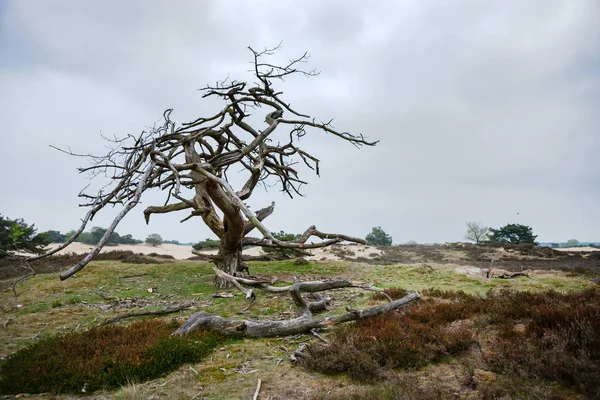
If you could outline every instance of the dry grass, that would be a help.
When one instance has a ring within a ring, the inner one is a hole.
[[[175,302],[192,301],[194,309],[180,312],[181,319],[199,309],[227,316],[235,316],[247,303],[241,294],[232,299],[214,299],[213,274],[209,264],[193,261],[140,265],[110,261],[92,263],[74,279],[60,282],[56,274],[40,275],[19,285],[19,302],[23,307],[15,312],[11,290],[3,290],[0,296],[2,308],[0,316],[0,355],[6,356],[26,344],[53,333],[87,329],[110,317],[144,307],[148,309],[162,308]],[[302,341],[311,340],[312,336],[242,341],[224,346],[200,363],[184,366],[167,376],[153,381],[126,386],[118,390],[82,394],[82,398],[178,398],[246,399],[251,397],[259,377],[263,382],[261,397],[275,399],[304,399],[321,394],[325,398],[365,398],[372,393],[384,395],[391,387],[382,382],[366,386],[353,382],[346,374],[330,376],[308,372],[291,364],[288,357]],[[431,288],[447,291],[461,290],[479,297],[504,289],[523,290],[535,292],[553,288],[564,292],[578,291],[597,286],[587,278],[548,270],[533,274],[531,279],[493,280],[456,273],[453,269],[472,258],[462,257],[461,249],[452,249],[451,253],[441,254],[440,263],[420,255],[419,262],[412,265],[370,265],[354,261],[326,262],[295,265],[293,261],[252,263],[251,273],[264,277],[277,276],[280,284],[291,281],[295,275],[298,279],[347,278],[375,282],[377,286],[419,291],[429,297],[441,297],[427,292]],[[441,363],[425,365],[412,372],[395,373],[393,384],[399,387],[386,398],[452,398],[456,392],[462,398],[498,398],[506,384],[515,382],[526,386],[532,398],[577,397],[576,393],[559,385],[525,377],[507,377],[484,367],[482,355],[470,349]],[[289,319],[291,302],[286,296],[273,296],[258,292],[258,298],[246,318]],[[335,291],[332,307],[343,307],[348,303],[357,308],[373,305],[372,296],[356,290]],[[147,274],[123,280],[117,276]],[[96,291],[119,300],[105,300]],[[493,334],[482,330],[482,336],[488,335],[490,346]],[[447,260],[462,258],[462,262],[453,264]],[[146,290],[154,287],[153,294]],[[65,399],[70,396],[56,396]]]

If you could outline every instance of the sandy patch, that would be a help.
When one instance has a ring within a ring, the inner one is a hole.
[[[182,260],[194,256],[191,252],[192,248],[191,246],[185,246],[170,244],[163,244],[159,246],[151,246],[146,244],[126,245],[121,244],[117,246],[105,246],[100,252],[107,252],[120,250],[125,251],[131,251],[135,253],[149,254],[154,253],[165,255],[170,255],[177,259]],[[87,254],[92,248],[92,246],[87,244],[74,242],[65,249],[58,252],[58,254],[74,253],[77,254]],[[48,246],[53,249],[60,246],[60,244],[54,243]]]
[[[324,248],[310,249],[308,251],[314,255],[307,258],[307,260],[316,261],[342,261],[341,255],[346,258],[355,259],[361,257],[368,258],[372,258],[383,254],[383,251],[371,246],[359,245],[336,245]],[[244,249],[243,254],[250,256],[260,256],[264,254],[261,247],[253,247]],[[214,255],[219,251],[215,249],[202,251],[201,253]]]
[[[566,252],[587,252],[600,251],[600,249],[598,248],[591,247],[587,246],[588,247],[584,247],[564,248],[557,248],[553,249],[556,250]]]
[[[317,261],[340,261],[341,259],[338,255],[343,255],[345,258],[356,259],[360,257],[371,258],[382,254],[383,252],[375,247],[362,245],[337,245],[326,248],[321,248],[308,250],[314,255],[306,259]],[[170,255],[179,260],[184,260],[194,256],[191,246],[178,245],[172,244],[163,244],[159,246],[152,246],[145,244],[131,245],[105,246],[100,252],[106,252],[119,250],[130,251],[137,253],[148,254],[155,253],[163,255]],[[87,254],[93,247],[84,243],[71,243],[66,249],[61,250],[58,254],[74,253],[77,254]],[[243,254],[251,256],[259,256],[264,254],[261,247],[253,247],[244,249]],[[217,249],[201,251],[205,254],[217,254]],[[57,242],[48,246],[53,249],[60,246]]]

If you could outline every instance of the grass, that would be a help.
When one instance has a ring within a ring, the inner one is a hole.
[[[193,301],[193,309],[178,313],[181,319],[198,310],[239,318],[237,312],[248,304],[246,299],[234,290],[235,298],[227,299],[214,298],[213,274],[210,263],[187,261],[162,264],[132,264],[109,260],[93,262],[74,278],[60,282],[57,273],[40,275],[22,282],[18,287],[20,308],[15,311],[12,291],[6,289],[1,294],[2,312],[0,316],[0,356],[5,357],[28,345],[56,334],[87,331],[108,318],[131,311],[160,308],[185,301]],[[140,398],[147,398],[153,395],[162,398],[190,398],[200,393],[199,397],[230,399],[251,397],[259,377],[264,381],[261,396],[276,398],[308,398],[323,388],[339,394],[339,398],[361,390],[364,385],[355,383],[347,375],[331,376],[318,374],[294,367],[289,362],[289,354],[299,346],[299,342],[311,338],[305,336],[298,338],[282,338],[241,341],[218,348],[211,356],[191,365],[198,374],[184,366],[167,376],[145,383],[123,383],[121,390],[96,392],[111,398],[132,398],[132,391]],[[531,279],[491,280],[456,273],[452,266],[433,264],[428,268],[421,265],[367,265],[356,262],[312,262],[307,265],[298,265],[291,261],[251,263],[251,274],[262,276],[277,276],[279,285],[289,283],[294,279],[349,278],[375,283],[378,287],[416,290],[426,294],[429,288],[451,291],[461,290],[480,299],[490,292],[506,288],[521,291],[539,292],[553,288],[564,292],[579,291],[596,285],[584,278],[558,273],[534,274]],[[288,314],[292,302],[287,296],[271,295],[257,291],[258,298],[244,318],[282,319],[294,316]],[[461,363],[452,364],[463,357],[470,357],[468,351],[452,357],[441,357],[442,363],[427,364],[412,372],[400,375],[410,391],[414,386],[409,379],[422,381],[444,366],[452,365],[452,373],[463,378],[453,383],[452,390],[463,390],[463,384],[469,377]],[[334,291],[333,313],[343,312],[343,306],[348,303],[357,308],[373,305],[375,301],[371,295],[353,289]],[[365,392],[386,391],[379,382],[366,387]],[[245,363],[251,363],[247,371],[258,370],[248,374],[234,371]],[[531,387],[537,387],[530,376],[518,376]],[[492,371],[498,382],[504,375]],[[130,278],[118,277],[146,274]],[[560,387],[556,390],[570,390]]]

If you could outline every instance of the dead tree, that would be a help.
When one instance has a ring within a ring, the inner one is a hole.
[[[242,257],[242,246],[249,245],[268,247],[291,248],[308,255],[310,249],[327,246],[344,241],[364,243],[362,239],[339,234],[324,233],[311,226],[295,241],[282,241],[274,238],[262,222],[273,212],[274,203],[254,213],[244,203],[259,185],[278,185],[288,196],[300,195],[301,186],[307,183],[299,177],[296,164],[302,163],[319,175],[319,160],[299,146],[299,140],[311,130],[335,136],[358,147],[363,145],[372,146],[378,143],[367,141],[364,136],[337,131],[330,122],[320,122],[294,109],[273,86],[273,82],[297,74],[309,77],[318,75],[317,71],[305,71],[301,67],[309,57],[305,54],[284,65],[271,64],[268,59],[279,47],[258,52],[251,48],[253,82],[226,79],[202,89],[204,98],[217,98],[223,102],[222,108],[213,115],[204,116],[178,126],[170,119],[172,110],[165,110],[164,123],[136,136],[132,135],[119,139],[107,139],[111,145],[108,154],[98,156],[62,150],[72,155],[88,158],[92,165],[78,169],[95,177],[103,174],[111,179],[110,184],[97,194],[79,193],[90,210],[78,232],[82,232],[85,225],[98,211],[108,206],[123,206],[96,247],[78,263],[61,275],[61,279],[66,279],[85,267],[102,248],[123,217],[136,206],[145,192],[151,189],[160,189],[165,195],[164,204],[146,207],[144,214],[147,224],[152,215],[184,211],[190,213],[180,222],[199,217],[220,240],[219,253],[214,256],[205,256],[213,261],[219,269],[233,275],[248,268]],[[236,190],[229,184],[228,173],[241,171],[246,174],[245,184]],[[216,286],[223,287],[229,286],[229,281],[217,278]],[[255,229],[261,233],[261,238],[247,237]],[[306,243],[313,236],[323,240],[317,243]]]

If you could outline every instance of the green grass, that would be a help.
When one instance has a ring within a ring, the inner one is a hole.
[[[235,289],[226,290],[237,297],[222,299],[212,297],[216,293],[212,265],[205,262],[185,261],[162,264],[129,264],[116,261],[93,262],[71,279],[60,281],[58,274],[46,274],[27,279],[18,285],[20,310],[13,310],[14,300],[11,289],[7,289],[0,294],[3,310],[0,316],[0,342],[0,355],[5,357],[40,338],[45,338],[58,333],[87,331],[106,319],[128,312],[163,308],[171,304],[192,301],[194,308],[177,313],[182,319],[199,310],[231,318],[284,319],[294,317],[288,312],[295,309],[288,295],[275,295],[255,290],[257,298],[247,314],[240,316],[237,312],[247,305],[247,300]],[[488,279],[456,273],[452,267],[434,264],[432,269],[417,265],[372,266],[353,262],[312,262],[307,265],[297,265],[291,260],[275,262],[253,262],[250,266],[251,273],[258,276],[279,278],[275,285],[291,284],[294,277],[303,280],[335,278],[374,282],[378,288],[397,287],[422,292],[430,288],[453,291],[460,290],[472,295],[484,296],[490,291],[504,288],[536,292],[551,289],[563,292],[582,290],[595,285],[584,278],[548,273],[510,280]],[[284,371],[294,376],[284,383],[295,389],[300,378],[307,387],[330,385],[334,378],[318,377],[294,371],[280,363],[275,367],[271,359],[260,359],[264,356],[287,359],[290,352],[298,345],[284,338],[243,341],[227,347],[230,358],[219,358],[194,366],[199,371],[206,366],[208,373],[201,378],[195,378],[195,374],[177,375],[192,388],[202,385],[206,398],[249,398],[255,385],[255,377],[240,384],[240,375],[229,371],[221,371],[222,366],[254,359],[263,371],[270,371],[274,376],[264,376],[264,381],[280,382],[273,377]],[[373,305],[372,296],[357,289],[342,289],[331,293],[339,307],[328,312],[334,314],[345,312],[344,305],[360,308]],[[103,297],[135,302],[134,308],[123,308]],[[124,321],[124,325],[150,318],[138,318]],[[245,389],[244,395],[235,390],[237,384]],[[182,388],[171,387],[173,393],[181,393]],[[124,279],[119,277],[138,274],[145,275]],[[161,393],[158,388],[147,393]],[[289,352],[281,350],[278,346],[284,346]],[[196,394],[199,390],[189,394],[188,398]],[[153,293],[148,292],[147,288],[153,288]],[[106,307],[111,304],[117,307]]]

